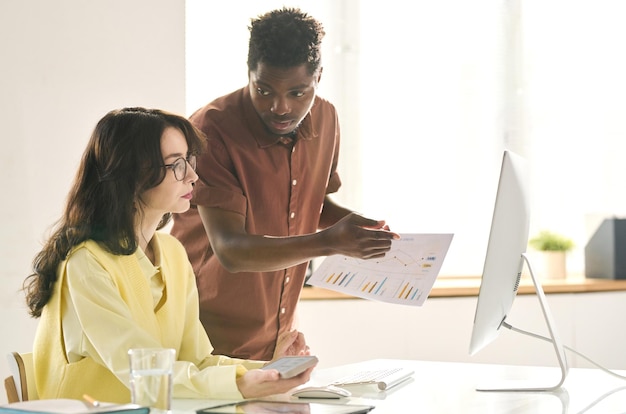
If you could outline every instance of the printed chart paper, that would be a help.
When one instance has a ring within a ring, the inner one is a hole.
[[[453,234],[400,234],[401,239],[392,241],[391,249],[383,258],[363,260],[340,255],[327,256],[306,283],[311,285],[367,299],[413,306],[421,306],[427,298],[439,272],[452,240]]]

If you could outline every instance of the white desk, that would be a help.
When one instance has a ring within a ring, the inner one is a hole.
[[[525,413],[600,413],[605,414],[626,412],[626,381],[598,369],[575,368],[571,369],[564,385],[559,392],[479,392],[474,389],[485,382],[501,384],[507,380],[526,380],[534,385],[551,384],[558,382],[560,372],[558,368],[510,366],[464,363],[391,360],[374,360],[314,371],[311,383],[327,383],[342,376],[355,371],[400,365],[415,369],[414,378],[388,391],[379,391],[373,386],[350,387],[353,396],[348,399],[342,399],[340,403],[374,405],[373,414],[424,413],[463,413],[467,414],[478,413],[516,414]],[[218,405],[224,401],[206,400],[174,400],[174,414],[190,414],[201,408]],[[282,394],[275,399],[294,398]]]

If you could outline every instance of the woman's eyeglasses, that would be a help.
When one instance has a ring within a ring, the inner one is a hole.
[[[169,168],[173,171],[176,181],[183,181],[187,174],[187,165],[188,163],[195,172],[197,164],[196,155],[190,154],[186,159],[182,157],[176,159],[173,163],[169,164],[162,165],[162,167]]]

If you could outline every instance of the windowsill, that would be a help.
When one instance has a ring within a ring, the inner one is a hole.
[[[565,279],[542,279],[541,284],[545,294],[564,293],[584,293],[595,292],[626,291],[626,280],[598,279],[589,279],[582,276],[569,276]],[[480,288],[480,277],[474,276],[466,277],[438,277],[428,298],[441,297],[454,297],[477,296]],[[353,296],[317,287],[304,287],[300,300],[322,300],[345,299],[360,299]],[[523,277],[518,290],[518,294],[535,294],[535,289],[529,277]]]

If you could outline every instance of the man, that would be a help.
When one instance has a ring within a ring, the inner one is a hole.
[[[339,124],[334,106],[315,94],[321,75],[321,41],[325,33],[320,23],[298,9],[282,7],[251,20],[248,59],[249,81],[248,86],[215,100],[193,114],[190,119],[208,137],[208,148],[198,161],[198,180],[190,211],[175,216],[172,232],[185,246],[196,273],[200,298],[200,316],[217,354],[250,359],[271,359],[278,334],[293,328],[295,312],[309,260],[315,257],[341,254],[364,259],[384,256],[397,234],[390,232],[384,222],[364,218],[333,202],[328,194],[338,191],[341,184],[337,171],[339,144]]]

